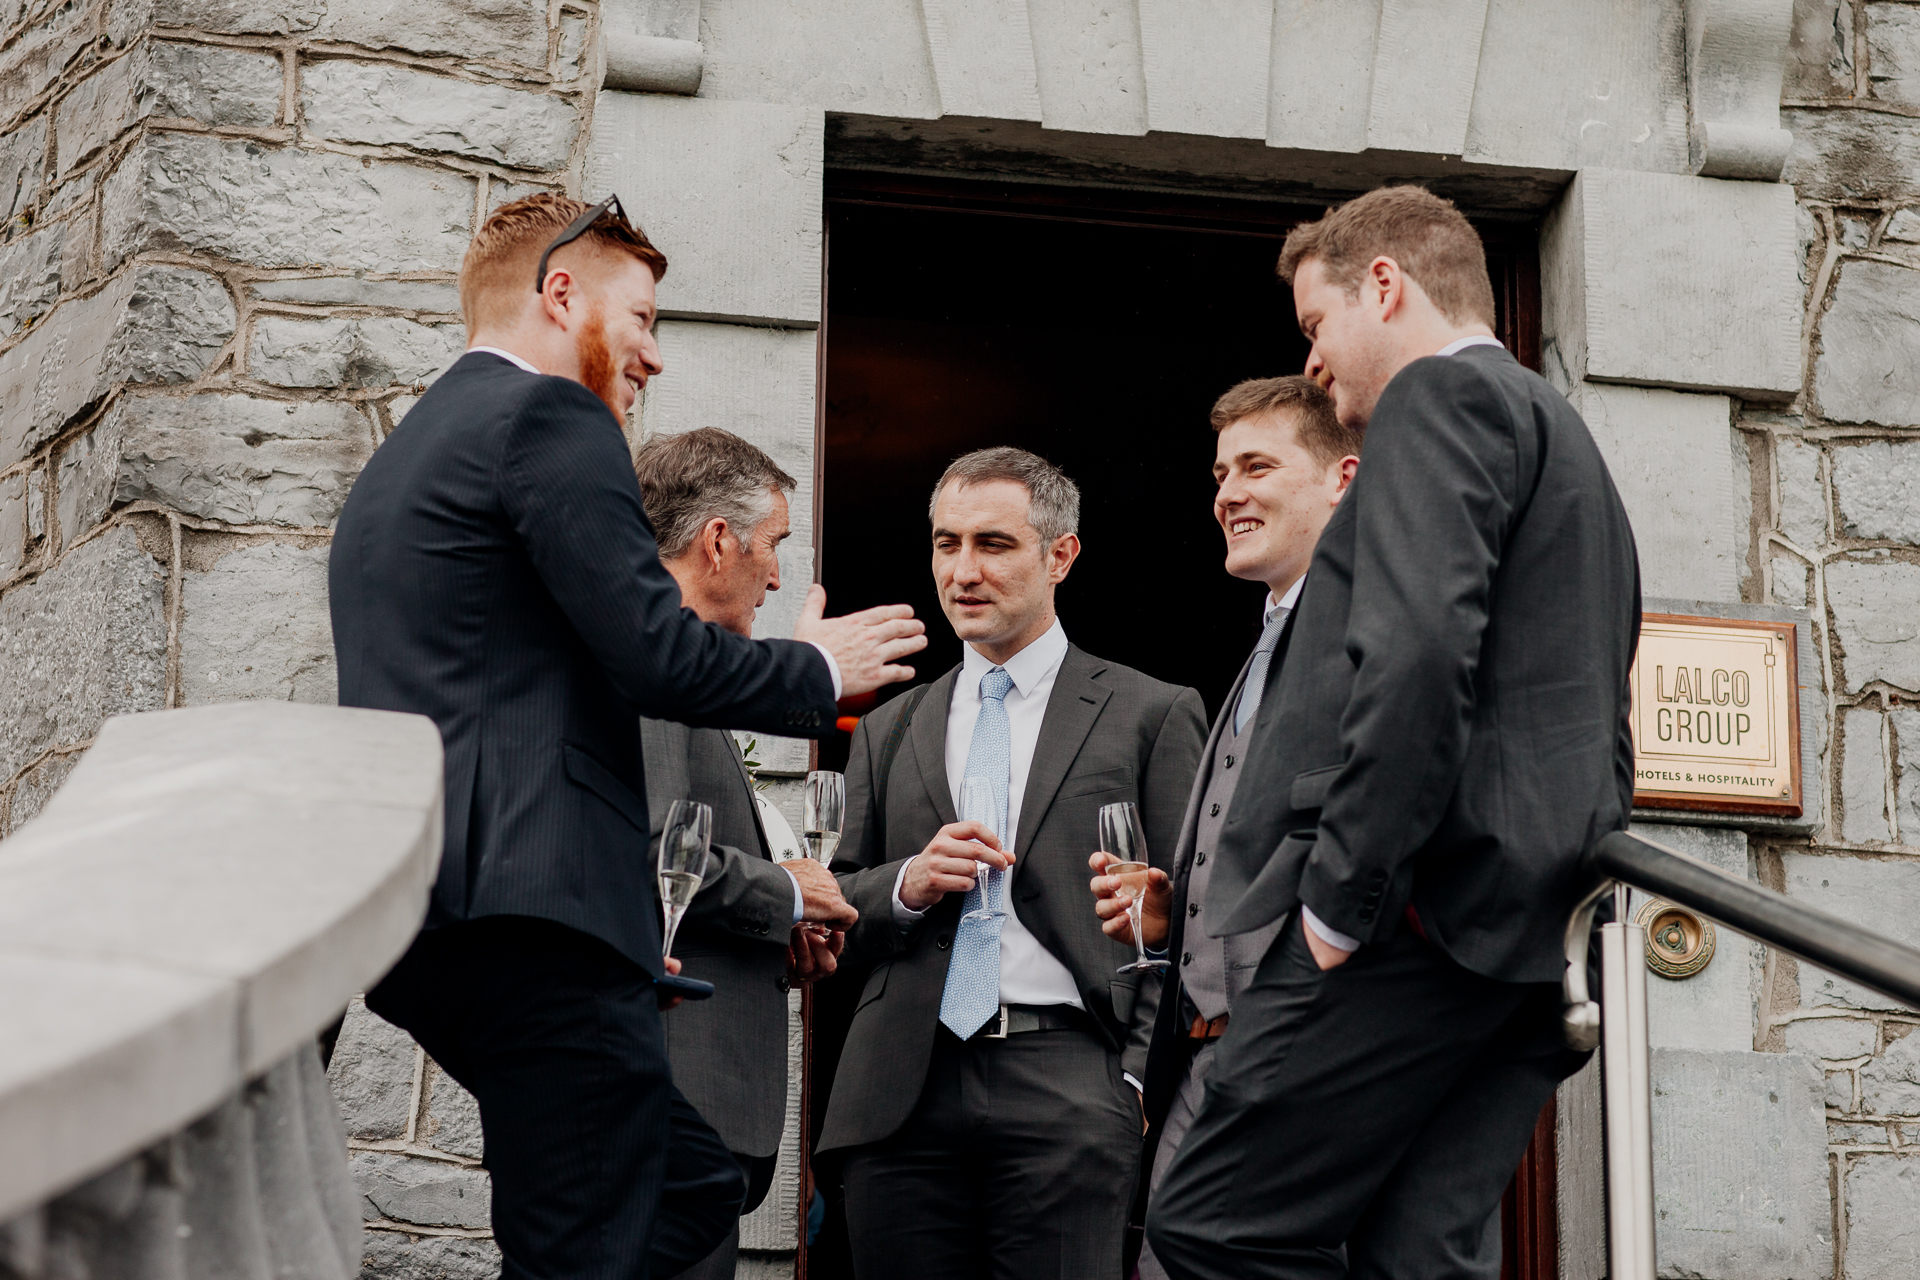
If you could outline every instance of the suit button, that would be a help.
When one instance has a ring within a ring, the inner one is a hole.
[[[1363,923],[1370,923],[1374,915],[1373,909],[1363,908],[1356,913],[1359,920]]]
[[[780,992],[785,993],[789,991],[790,987],[789,980],[784,975],[777,979],[775,985]]]
[[[1190,966],[1194,959],[1193,955],[1190,951],[1182,954],[1182,966]]]
[[[1377,885],[1384,884],[1387,879],[1387,874],[1382,870],[1376,869],[1370,873],[1369,879],[1372,883]]]
[[[1209,817],[1215,817],[1219,816],[1221,809],[1219,803],[1215,803],[1210,806]]]
[[[1206,861],[1207,855],[1205,851],[1197,851],[1195,857],[1196,865],[1203,865]]]
[[[951,946],[952,939],[950,935],[943,933],[936,938],[935,942],[937,949],[946,950]]]
[[[1230,754],[1225,757],[1223,764],[1225,768],[1232,768],[1235,763],[1235,756]]]
[[[1190,903],[1188,909],[1188,913],[1190,917],[1197,916],[1201,909],[1199,903]]]

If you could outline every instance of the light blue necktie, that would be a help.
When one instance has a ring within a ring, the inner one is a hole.
[[[940,1009],[940,1021],[961,1039],[968,1039],[998,1011],[1000,982],[1000,938],[1005,916],[960,921],[956,931]],[[972,733],[964,777],[987,779],[993,791],[996,813],[993,829],[1005,846],[1010,778],[1010,728],[1004,700],[1013,683],[1003,667],[994,666],[981,678],[981,707]],[[972,912],[985,906],[988,870],[983,864],[965,897],[963,912]]]
[[[1281,631],[1290,612],[1288,608],[1276,608],[1267,619],[1249,667],[1234,716],[1234,731],[1236,738],[1255,714],[1262,699],[1271,663]]]

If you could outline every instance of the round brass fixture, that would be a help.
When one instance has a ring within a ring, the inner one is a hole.
[[[1666,978],[1676,980],[1691,977],[1705,968],[1713,958],[1716,938],[1714,926],[1692,910],[1658,899],[1651,899],[1635,913],[1635,920],[1646,932],[1646,955],[1648,968]]]

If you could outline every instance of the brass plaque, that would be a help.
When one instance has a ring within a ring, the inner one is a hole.
[[[1802,814],[1798,712],[1798,689],[1793,625],[1789,624],[1646,613],[1630,678],[1632,735],[1635,754],[1635,805],[1657,808],[1745,812],[1797,817]]]

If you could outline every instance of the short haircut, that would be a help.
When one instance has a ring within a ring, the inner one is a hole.
[[[574,220],[592,207],[587,203],[545,191],[502,205],[487,217],[467,247],[457,281],[464,320],[470,332],[482,324],[501,321],[517,312],[521,298],[532,291],[540,255]],[[658,282],[667,270],[667,259],[636,225],[625,224],[618,218],[607,215],[573,243],[592,246],[597,252],[629,254],[647,264]]]
[[[1216,401],[1209,418],[1216,434],[1243,420],[1278,413],[1291,414],[1298,444],[1323,466],[1330,466],[1349,456],[1360,456],[1363,433],[1340,422],[1331,397],[1316,381],[1303,375],[1290,376],[1247,380],[1235,385]]]
[[[929,521],[933,523],[940,494],[950,484],[960,487],[1007,480],[1024,486],[1029,494],[1028,520],[1047,547],[1064,535],[1077,533],[1081,494],[1076,484],[1054,464],[1026,450],[1002,446],[973,451],[953,461],[936,484],[929,502]]]
[[[1480,236],[1452,203],[1418,186],[1389,186],[1374,191],[1330,210],[1320,220],[1295,227],[1287,236],[1277,267],[1278,276],[1290,286],[1304,260],[1319,260],[1329,281],[1341,287],[1350,298],[1357,295],[1367,264],[1382,256],[1393,259],[1408,277],[1418,282],[1439,311],[1454,324],[1475,321],[1494,325],[1494,299]]]
[[[710,519],[723,518],[738,539],[744,543],[771,513],[773,491],[794,491],[797,482],[761,449],[725,430],[710,427],[648,438],[635,453],[634,463],[648,517],[655,527],[661,558],[671,560],[687,552]]]

